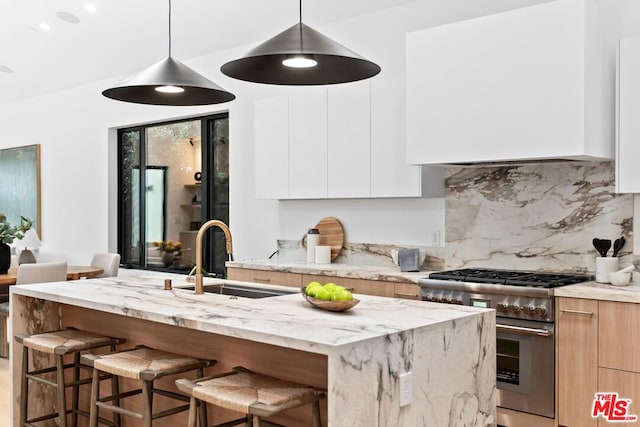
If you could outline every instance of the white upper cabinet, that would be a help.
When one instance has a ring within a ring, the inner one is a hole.
[[[394,110],[385,115],[384,108],[389,109],[392,90],[373,94],[370,80],[323,87],[303,87],[287,88],[286,95],[255,100],[255,197],[259,199],[317,199],[338,198],[421,197],[421,168],[405,164],[403,134],[404,127],[403,114]],[[376,123],[372,123],[372,110],[377,113]],[[372,129],[377,130],[374,136]]]
[[[640,38],[620,39],[618,54],[617,109],[617,119],[616,170],[616,191],[620,193],[640,193],[640,168],[638,168],[638,160],[640,156]]]
[[[329,107],[328,122],[328,167],[328,192],[330,198],[352,198],[370,197],[371,169],[370,146],[371,142],[370,85],[368,80],[360,82],[330,86],[328,90],[328,103]]]
[[[311,88],[306,87],[291,89],[289,96],[289,199],[302,199],[309,198],[318,199],[327,197],[327,90],[323,88]]]
[[[448,164],[519,160],[564,159],[600,160],[614,158],[613,97],[613,73],[603,57],[603,49],[596,7],[592,0],[558,0],[529,7],[409,33],[406,38],[406,102],[407,162],[413,164]]]
[[[255,100],[254,113],[254,163],[255,195],[256,199],[272,199],[289,198],[289,179],[288,174],[289,166],[288,143],[289,139],[288,132],[288,98],[284,96]]]

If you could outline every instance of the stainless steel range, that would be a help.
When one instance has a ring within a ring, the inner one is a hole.
[[[552,419],[555,412],[555,370],[553,288],[592,280],[589,275],[551,273],[475,268],[430,273],[429,278],[419,279],[422,300],[427,301],[496,309],[497,361],[497,407]],[[514,421],[508,425],[525,425],[520,422]]]

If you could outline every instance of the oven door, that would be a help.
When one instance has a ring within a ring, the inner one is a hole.
[[[554,323],[498,318],[496,327],[497,345],[497,406],[514,410],[552,418],[554,417],[555,392],[554,379],[555,371],[554,334]]]

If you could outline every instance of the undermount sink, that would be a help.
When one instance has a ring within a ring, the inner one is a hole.
[[[271,297],[286,295],[298,292],[295,290],[286,290],[267,288],[229,284],[208,284],[203,286],[204,293],[212,293],[253,299]]]

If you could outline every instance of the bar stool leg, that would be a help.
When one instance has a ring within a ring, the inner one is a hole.
[[[26,376],[28,371],[29,359],[29,350],[27,347],[23,347],[22,363],[21,382],[20,410],[20,425],[21,427],[25,425],[27,418],[28,392],[28,379]]]
[[[67,425],[66,403],[64,375],[64,364],[62,355],[55,355],[56,363],[57,388],[58,400],[58,416],[60,423],[60,427],[66,427]]]
[[[72,387],[72,426],[75,427],[77,426],[78,415],[79,401],[79,386],[78,382],[80,378],[80,370],[79,366],[80,362],[80,353],[78,352],[73,355],[73,365],[74,363],[73,372],[73,380],[74,385]]]
[[[142,392],[143,396],[143,404],[144,408],[143,417],[143,427],[152,427],[153,400],[153,381],[143,380]]]
[[[99,396],[99,370],[94,368],[92,375],[92,381],[90,403],[90,427],[98,427],[99,408],[96,404]]]
[[[115,375],[111,375],[111,386],[112,396],[117,396],[119,393],[119,378]],[[113,415],[113,419],[114,427],[121,427],[121,419],[120,414],[115,411],[112,411]],[[115,405],[120,406],[120,399],[116,397],[113,402]]]
[[[313,427],[321,427],[320,402],[316,400],[312,405],[312,411]]]
[[[198,406],[199,418],[199,427],[208,427],[208,423],[207,408],[206,402],[202,401],[201,402],[195,401]],[[197,368],[197,378],[201,378],[204,377],[204,368]],[[196,413],[190,408],[189,414],[190,413],[189,417],[191,417],[191,413]]]
[[[204,405],[203,404],[202,402],[198,403],[194,397],[190,397],[190,405],[188,419],[187,427],[197,427],[196,420],[197,419],[196,414],[197,410],[196,412],[197,407],[199,408]],[[203,427],[202,424],[202,418],[200,414],[200,423],[199,427]]]
[[[259,416],[255,415],[253,415],[253,427],[261,427],[261,418]]]

